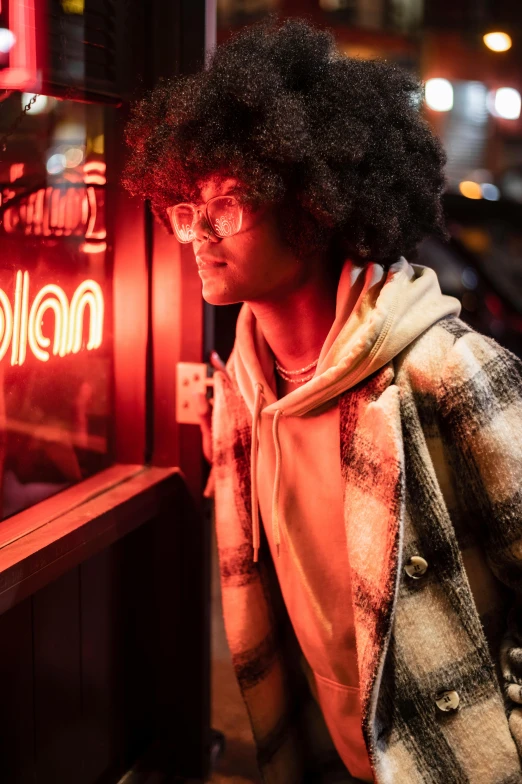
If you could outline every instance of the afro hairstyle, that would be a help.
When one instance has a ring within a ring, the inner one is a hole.
[[[320,251],[333,266],[347,256],[360,265],[372,260],[387,267],[402,256],[411,257],[420,241],[429,234],[446,237],[441,200],[445,185],[443,147],[419,112],[422,84],[406,71],[389,62],[345,57],[337,50],[332,32],[318,29],[302,19],[279,20],[273,15],[243,30],[215,49],[203,72],[166,79],[134,103],[126,130],[126,141],[130,149],[123,176],[123,185],[133,194],[149,200],[154,214],[170,229],[165,208],[179,202],[198,202],[201,183],[210,176],[237,177],[243,187],[238,197],[246,210],[267,203],[275,203],[282,236],[299,258]]]

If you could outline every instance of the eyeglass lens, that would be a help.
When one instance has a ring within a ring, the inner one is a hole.
[[[225,196],[211,200],[208,204],[208,217],[214,232],[221,237],[230,236],[238,232],[241,226],[242,211],[238,203],[235,198]]]
[[[172,226],[180,242],[187,243],[192,242],[195,238],[195,234],[193,228],[196,216],[194,208],[189,205],[177,205],[171,209],[170,215]]]
[[[214,198],[207,203],[207,215],[213,232],[220,237],[230,236],[240,231],[242,220],[242,208],[234,197],[223,196]],[[198,212],[191,204],[183,204],[172,207],[170,214],[172,226],[180,242],[189,243],[195,239],[194,225],[198,218]]]

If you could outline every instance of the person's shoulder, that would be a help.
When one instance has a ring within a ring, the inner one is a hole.
[[[420,357],[423,352],[435,350],[438,357],[444,357],[448,349],[463,337],[473,333],[477,334],[472,327],[455,315],[448,315],[435,322],[413,342],[415,347]]]
[[[456,342],[473,331],[471,327],[457,317],[451,315],[443,318],[433,324],[401,351],[394,361],[398,383],[410,385],[412,390],[435,394],[437,385],[442,375],[446,361]]]
[[[464,378],[479,371],[485,374],[496,372],[503,368],[508,374],[512,372],[518,373],[522,367],[522,360],[508,349],[500,344],[492,337],[482,334],[463,322],[459,319],[454,319],[458,324],[448,324],[445,328],[454,329],[455,340],[444,362],[444,374],[449,378],[453,376]]]
[[[493,384],[496,377],[503,375],[514,383],[520,382],[522,362],[518,357],[497,342],[494,338],[484,335],[456,316],[448,316],[436,322],[403,351],[398,363],[402,374],[407,376],[412,387],[421,391],[429,391],[439,398],[446,396],[456,389],[462,389],[476,376],[477,382],[491,378]]]
[[[508,349],[497,342],[494,338],[482,334],[468,327],[467,331],[456,339],[444,362],[438,387],[438,398],[442,413],[447,415],[454,412],[457,417],[462,417],[463,413],[477,424],[494,418],[496,412],[503,411],[514,405],[522,414],[522,360]]]

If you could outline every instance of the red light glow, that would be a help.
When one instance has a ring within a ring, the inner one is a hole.
[[[106,235],[103,206],[104,196],[102,189],[83,184],[42,188],[26,195],[17,204],[9,205],[8,201],[15,196],[14,192],[4,195],[4,207],[3,224],[5,232],[9,234],[40,235],[45,237],[52,236],[79,236],[88,239],[104,239]]]
[[[40,289],[29,308],[29,294],[30,286],[29,273],[20,271],[16,273],[14,304],[13,308],[4,290],[0,288],[0,361],[5,356],[11,343],[11,365],[22,365],[26,358],[27,344],[37,359],[44,362],[48,361],[50,354],[46,349],[51,345],[51,339],[43,334],[42,327],[44,314],[49,308],[54,312],[55,323],[52,353],[62,357],[70,353],[77,353],[82,349],[85,308],[90,307],[89,336],[85,349],[92,350],[101,346],[103,335],[104,303],[103,293],[99,284],[92,280],[83,281],[73,294],[70,303],[63,289],[55,284],[49,284]]]
[[[19,178],[23,177],[25,164],[23,163],[14,163],[10,165],[10,182],[13,182]]]
[[[84,181],[87,184],[93,184],[106,185],[106,180],[105,174],[106,170],[106,163],[102,161],[89,161],[83,165]]]
[[[503,310],[502,301],[494,294],[490,293],[485,296],[485,302],[486,306],[489,311],[494,317],[499,318],[502,314]]]
[[[22,90],[27,89],[37,91],[39,87],[36,47],[36,23],[35,4],[34,0],[9,0],[9,20],[10,28],[15,37],[15,43],[10,53],[10,65],[0,73],[0,88]]]
[[[80,250],[85,253],[90,254],[96,254],[104,252],[107,248],[107,244],[104,240],[103,242],[93,243],[85,242],[80,246]]]
[[[97,207],[96,194],[94,188],[91,186],[87,186],[87,196],[90,209],[90,217],[85,236],[86,239],[104,239],[106,236],[106,232],[105,227],[95,232],[95,228],[97,217]]]

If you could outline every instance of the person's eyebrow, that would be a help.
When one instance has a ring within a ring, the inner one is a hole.
[[[231,184],[225,188],[224,193],[215,194],[215,196],[209,198],[213,198],[216,196],[224,196],[239,192],[242,190],[241,184],[237,183],[235,184]],[[207,202],[203,201],[200,191],[199,197],[199,201],[193,202],[198,206]],[[208,201],[209,199],[205,200]]]
[[[241,186],[238,184],[232,184],[225,188],[224,192],[220,194],[215,194],[218,195],[225,196],[234,193],[238,192],[241,190]]]

